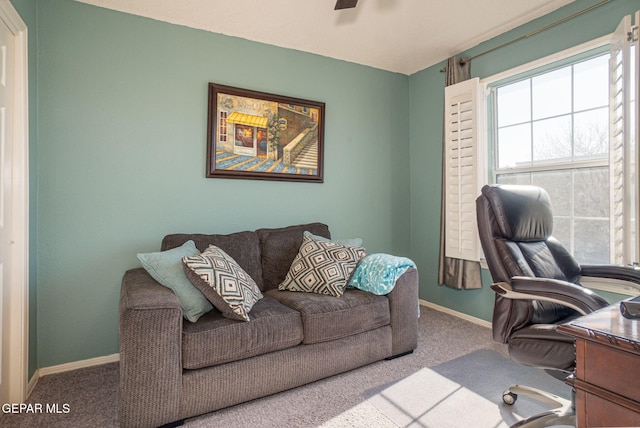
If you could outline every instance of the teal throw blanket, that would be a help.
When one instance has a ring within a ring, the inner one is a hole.
[[[389,293],[393,290],[396,280],[411,267],[416,267],[415,263],[411,260],[405,257],[394,256],[387,254],[378,253],[368,255],[360,261],[353,274],[348,284],[349,287],[357,288],[378,295],[384,295]]]

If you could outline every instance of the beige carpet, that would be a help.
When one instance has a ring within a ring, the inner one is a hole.
[[[419,325],[419,347],[413,354],[389,361],[384,361],[288,391],[187,420],[183,426],[191,428],[208,427],[364,427],[471,427],[484,428],[505,427],[519,419],[519,415],[530,415],[546,408],[524,397],[511,407],[501,404],[501,393],[510,383],[520,383],[552,391],[568,397],[569,387],[538,370],[519,366],[507,358],[504,347],[491,341],[490,330],[447,314],[423,307]],[[27,403],[35,405],[57,404],[60,410],[68,405],[68,413],[0,414],[0,427],[117,427],[117,392],[118,364],[104,365],[41,378]]]

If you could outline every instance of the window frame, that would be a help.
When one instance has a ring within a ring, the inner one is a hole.
[[[494,132],[497,129],[493,103],[494,98],[492,94],[497,84],[507,84],[560,68],[579,61],[581,55],[586,59],[592,56],[593,51],[602,49],[603,54],[610,44],[612,33],[573,47],[493,75],[480,80],[483,98],[483,106],[487,120],[485,150],[488,155],[485,167],[481,174],[481,179],[489,183],[496,183],[496,172],[493,165],[497,165],[497,153],[493,150]],[[560,165],[564,166],[582,164],[586,166],[602,163],[601,159],[576,162],[554,162],[553,165],[548,164],[542,165],[532,165],[526,168],[519,168],[518,171],[527,172],[537,172],[555,169]],[[507,168],[499,171],[508,171]]]
[[[513,173],[535,173],[539,172],[568,171],[572,174],[577,170],[585,168],[602,167],[609,167],[609,156],[598,159],[592,159],[566,162],[556,161],[539,164],[533,163],[528,166],[513,168],[497,168],[498,162],[498,154],[496,144],[497,119],[495,115],[495,107],[496,93],[498,87],[553,71],[586,60],[605,54],[609,51],[612,33],[581,44],[487,77],[480,81],[483,97],[483,107],[487,121],[484,146],[484,153],[487,159],[484,170],[479,170],[482,184],[487,183],[497,183],[497,175]],[[571,245],[575,242],[571,236]]]
[[[573,155],[565,160],[536,160],[532,158],[528,165],[513,167],[499,167],[498,136],[499,128],[495,115],[497,106],[499,89],[517,82],[529,82],[529,91],[532,91],[531,82],[538,77],[574,66],[593,59],[610,55],[610,40],[606,39],[604,44],[596,43],[589,43],[581,47],[577,53],[575,48],[563,51],[564,56],[562,60],[552,62],[536,67],[529,64],[523,65],[524,71],[502,80],[497,80],[485,86],[485,91],[487,115],[491,116],[491,124],[486,144],[493,150],[489,158],[492,170],[490,175],[493,183],[497,183],[499,176],[507,176],[511,174],[527,176],[533,181],[535,173],[545,173],[564,172],[570,174],[572,188],[575,184],[576,173],[592,169],[605,168],[609,171],[611,162],[609,152],[591,159],[590,158],[574,160]],[[576,216],[574,209],[574,197],[568,202],[572,207],[567,215],[554,215],[558,219],[567,219],[571,225],[567,236],[568,242],[564,242],[573,254],[577,247],[575,228],[578,220],[586,220],[607,222],[611,236],[611,216],[602,217],[582,216]],[[573,117],[584,112],[606,109],[608,114],[609,108],[609,98],[607,104],[585,110],[575,110],[572,105],[571,112],[549,117],[569,117],[573,124]],[[550,118],[536,119],[532,114],[525,123],[532,125],[530,131],[532,133],[536,123]],[[613,260],[613,244],[608,247],[609,259],[601,262],[610,264]],[[573,72],[571,72],[571,95],[573,99]],[[507,126],[519,126],[517,124]]]
[[[598,38],[547,56],[498,73],[480,80],[482,99],[479,108],[483,109],[486,120],[486,125],[482,143],[479,148],[486,161],[483,165],[478,165],[479,184],[495,183],[497,172],[510,171],[510,169],[498,169],[494,168],[497,163],[497,154],[494,148],[496,125],[494,98],[492,92],[496,86],[506,84],[569,65],[580,61],[582,56],[586,59],[597,56],[598,49],[603,53],[610,47],[614,33],[610,33]],[[628,295],[636,295],[640,287],[625,281],[603,281],[584,277],[584,285],[590,288]],[[567,162],[541,165],[532,165],[527,168],[527,172],[550,171],[560,166],[570,166],[571,170],[578,166],[598,166],[602,164],[610,165],[610,160],[590,160],[566,163]],[[481,267],[487,268],[486,262],[483,255],[481,261]],[[516,172],[525,172],[525,168],[519,168],[511,171]]]

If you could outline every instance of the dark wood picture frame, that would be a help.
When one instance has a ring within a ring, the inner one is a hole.
[[[207,177],[310,182],[323,182],[325,103],[312,101],[244,89],[213,83],[209,83],[207,161]]]

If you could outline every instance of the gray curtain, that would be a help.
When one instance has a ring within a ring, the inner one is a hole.
[[[445,205],[444,201],[445,195],[445,167],[444,134],[443,137],[442,182],[441,220],[440,247],[438,277],[438,283],[456,289],[477,289],[482,287],[479,262],[463,260],[445,257]],[[466,80],[470,78],[470,60],[465,58],[460,58],[452,57],[447,60],[446,69],[446,76],[445,87]]]

